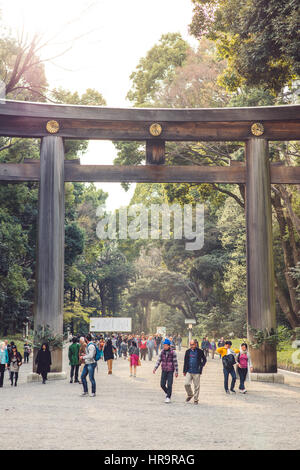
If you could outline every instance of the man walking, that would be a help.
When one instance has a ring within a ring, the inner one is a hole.
[[[170,403],[171,399],[174,371],[176,379],[178,376],[178,363],[176,354],[175,350],[171,349],[171,343],[169,339],[165,339],[163,346],[163,349],[160,354],[156,364],[153,371],[154,375],[161,363],[162,372],[161,379],[161,388],[165,391],[166,395],[165,403]]]
[[[75,374],[75,383],[79,382],[78,378],[79,366],[79,354],[80,346],[78,342],[76,337],[72,337],[72,344],[70,345],[68,353],[69,363],[71,367],[70,374],[70,383],[73,383],[74,372]]]
[[[229,341],[226,341],[224,347],[219,347],[216,351],[222,358],[223,368],[224,380],[224,384],[225,392],[228,394],[232,393],[236,393],[234,389],[236,381],[236,375],[234,365],[236,362],[236,355],[240,351],[237,349],[231,348],[233,342]],[[230,390],[229,392],[228,386],[229,374],[232,378]]]
[[[83,386],[83,392],[81,396],[88,396],[88,387],[86,378],[89,374],[89,379],[92,385],[92,397],[96,397],[96,383],[94,377],[95,368],[97,364],[95,359],[96,353],[96,347],[92,341],[92,337],[89,333],[86,337],[86,344],[87,342],[86,350],[84,355],[80,357],[85,363],[81,377],[81,381]]]
[[[154,350],[155,345],[154,340],[152,336],[151,335],[147,341],[148,358],[150,362],[151,361],[152,361]]]
[[[210,344],[207,337],[204,337],[201,344],[201,348],[204,352],[206,359],[209,355],[209,348]]]
[[[185,381],[185,387],[187,394],[186,402],[189,402],[194,396],[194,404],[198,404],[200,388],[200,376],[205,365],[207,361],[204,353],[201,349],[196,347],[196,344],[194,340],[190,340],[190,349],[187,349],[184,360],[184,364],[183,373],[186,378]],[[191,385],[193,381],[194,387],[194,394]]]
[[[31,350],[30,346],[27,341],[26,341],[24,345],[24,363],[28,363],[29,362],[29,358]]]

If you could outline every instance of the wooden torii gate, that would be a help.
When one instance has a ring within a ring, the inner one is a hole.
[[[10,137],[41,138],[41,149],[40,160],[19,164],[0,164],[0,183],[15,183],[29,181],[39,181],[39,210],[35,315],[35,329],[39,325],[49,325],[54,332],[63,333],[64,253],[64,182],[136,182],[241,183],[246,185],[247,271],[247,286],[248,302],[247,315],[248,325],[255,329],[272,331],[276,328],[272,239],[272,221],[270,183],[300,184],[300,167],[281,166],[270,164],[268,154],[268,141],[300,140],[300,106],[294,105],[271,107],[198,109],[115,109],[103,107],[93,107],[7,101],[0,101],[0,135]],[[132,166],[84,165],[64,160],[64,139],[89,139],[146,141],[146,165]],[[225,167],[213,166],[169,166],[164,164],[165,141],[245,141],[246,164]],[[258,352],[254,350],[252,356],[255,373],[277,373],[276,347],[265,343]],[[54,351],[52,372],[62,373],[62,351]]]

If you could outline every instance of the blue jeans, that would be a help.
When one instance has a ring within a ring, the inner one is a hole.
[[[230,389],[233,390],[234,390],[235,385],[236,381],[236,375],[234,367],[232,365],[231,369],[227,369],[223,368],[224,378],[224,387],[226,392],[228,389],[228,385],[229,373],[232,377],[231,385]]]
[[[92,393],[96,393],[96,383],[94,378],[94,374],[97,363],[95,362],[96,363],[89,364],[85,364],[81,376],[81,380],[83,385],[83,389],[87,394],[88,390],[88,387],[86,378],[88,374],[89,375],[89,379],[92,385]]]

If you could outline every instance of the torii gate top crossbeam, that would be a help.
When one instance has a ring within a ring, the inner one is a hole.
[[[81,139],[125,140],[137,141],[156,139],[167,141],[245,141],[254,136],[251,130],[252,124],[259,123],[263,125],[263,133],[261,137],[270,140],[298,140],[300,136],[300,105],[292,105],[269,107],[192,109],[173,109],[133,108],[123,109],[89,106],[60,105],[2,100],[0,104],[0,135],[15,137],[43,137],[49,135],[46,125],[49,120],[54,120],[60,125],[56,135],[66,138]],[[157,123],[161,125],[161,134],[157,136],[152,136],[149,130],[152,123]]]

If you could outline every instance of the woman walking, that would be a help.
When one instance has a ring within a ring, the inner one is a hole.
[[[0,345],[0,388],[4,387],[3,386],[4,376],[5,369],[7,369],[8,368],[9,358],[8,354],[7,349],[4,342],[1,342]]]
[[[121,352],[125,361],[127,359],[128,345],[126,339],[123,339],[121,345]]]
[[[108,374],[111,375],[112,373],[112,367],[114,356],[113,348],[111,339],[108,339],[104,347],[104,359],[106,363],[107,361],[108,370]]]
[[[210,343],[210,348],[212,355],[212,359],[214,359],[214,356],[217,348],[216,343],[214,339],[212,339]]]
[[[139,349],[135,341],[132,341],[132,343],[129,349],[130,361],[130,377],[132,377],[132,367],[134,371],[134,372],[133,376],[136,377],[136,368],[139,364]]]
[[[251,359],[250,355],[248,351],[248,347],[246,343],[242,343],[240,351],[237,357],[237,369],[240,379],[239,393],[247,393],[247,390],[245,388],[245,381],[248,373],[249,371],[249,378],[250,376],[250,372],[254,371],[253,370]]]
[[[79,364],[80,364],[78,376],[79,378],[79,384],[82,384],[81,379],[81,377],[85,363],[85,362],[81,357],[85,355],[86,347],[87,345],[83,336],[81,336],[79,340],[80,347],[79,350]]]
[[[45,384],[47,379],[47,375],[50,371],[50,367],[52,363],[51,358],[51,354],[47,343],[43,343],[40,350],[38,352],[35,362],[37,365],[37,374],[38,374],[42,376],[42,383]]]
[[[21,354],[17,351],[17,349],[16,345],[13,345],[11,351],[9,355],[9,362],[8,366],[10,370],[10,376],[11,386],[17,386],[18,377],[19,373],[19,369],[22,364],[22,358]],[[15,382],[13,384],[13,382],[14,377],[15,378]]]
[[[139,344],[140,349],[141,359],[146,360],[147,350],[147,337],[146,339],[143,335],[140,341],[140,346]]]

